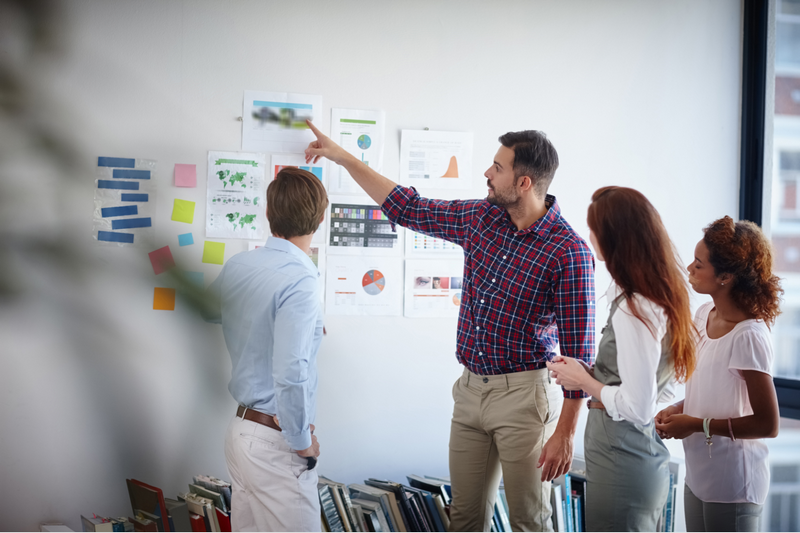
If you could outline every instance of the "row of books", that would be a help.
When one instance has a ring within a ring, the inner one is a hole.
[[[108,518],[95,515],[91,517],[81,516],[83,531],[102,531],[191,532],[230,532],[231,484],[211,476],[197,475],[190,484],[187,492],[178,494],[177,499],[165,498],[161,489],[135,479],[126,480],[133,516],[117,518]]]
[[[318,488],[320,498],[323,528],[327,531],[336,532],[420,532],[447,531],[449,527],[450,484],[448,480],[425,476],[412,475],[407,476],[408,484],[401,484],[396,482],[371,478],[360,484],[345,485],[320,476]]]

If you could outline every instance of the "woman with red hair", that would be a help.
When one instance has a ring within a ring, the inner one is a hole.
[[[770,243],[756,225],[748,221],[735,222],[727,216],[710,224],[695,249],[695,259],[689,266],[689,282],[697,293],[710,295],[713,300],[699,307],[695,317],[695,325],[698,331],[698,362],[696,371],[688,381],[684,400],[659,412],[656,418],[656,428],[663,437],[683,439],[686,461],[686,475],[684,505],[687,531],[759,531],[762,508],[769,488],[768,448],[762,439],[776,437],[779,425],[778,403],[770,372],[773,356],[769,328],[779,313],[781,289],[778,278],[772,274],[772,255]]]
[[[668,385],[674,378],[687,379],[694,366],[694,337],[688,291],[677,256],[657,211],[639,191],[621,187],[604,187],[594,192],[588,214],[591,241],[598,259],[604,260],[614,282],[607,293],[610,312],[599,346],[595,366],[591,369],[572,357],[557,357],[548,365],[558,383],[571,390],[581,389],[592,396],[585,435],[585,455],[587,470],[586,522],[588,531],[654,531],[666,500],[669,486],[669,453],[656,432],[653,420],[659,399],[669,393]]]

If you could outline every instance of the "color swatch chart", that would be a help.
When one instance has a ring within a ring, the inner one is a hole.
[[[463,251],[460,246],[451,242],[438,238],[430,236],[414,231],[409,231],[410,235],[406,235],[409,240],[409,245],[414,252],[440,252],[442,253]]]
[[[330,246],[347,247],[378,248],[394,248],[397,244],[397,233],[393,230],[390,222],[378,206],[332,203],[330,209]]]

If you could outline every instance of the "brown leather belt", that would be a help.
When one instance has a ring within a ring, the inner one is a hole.
[[[275,422],[272,416],[243,406],[239,405],[237,409],[236,416],[274,429],[278,431],[282,431],[280,427]]]
[[[605,410],[605,407],[603,403],[599,401],[588,400],[587,403],[587,407],[590,409],[600,409]]]

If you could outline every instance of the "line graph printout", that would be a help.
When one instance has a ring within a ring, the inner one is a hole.
[[[296,167],[307,171],[318,177],[325,187],[327,183],[328,168],[325,160],[323,159],[314,164],[306,164],[305,159],[303,154],[273,154],[271,157],[271,165],[269,171],[269,181],[273,180],[281,169],[287,167]],[[324,244],[326,235],[325,227],[325,222],[322,222],[311,241],[316,244]]]
[[[463,258],[463,249],[458,245],[440,238],[429,236],[410,229],[405,229],[405,250],[406,256],[423,258],[448,257]]]
[[[244,93],[242,122],[242,151],[255,152],[302,153],[315,138],[305,122],[306,119],[319,121],[322,116],[322,96],[291,93],[268,92],[247,90]]]
[[[328,213],[328,254],[365,255],[385,255],[398,256],[402,255],[401,240],[401,234],[391,223],[378,206],[363,198],[357,197],[331,197]]]
[[[331,112],[331,138],[350,153],[377,172],[382,172],[385,138],[385,112],[334,108]],[[332,178],[330,182],[330,191],[334,194],[365,194],[343,166],[334,165],[332,172]]]
[[[405,317],[457,317],[460,308],[463,285],[463,260],[406,260],[405,270],[404,313]]]
[[[437,189],[470,189],[472,181],[472,166],[473,134],[469,132],[453,132],[410,130],[401,130],[400,179],[402,184]]]
[[[212,238],[230,238],[260,240],[266,240],[266,219],[265,178],[266,164],[264,154],[240,152],[208,152],[207,206],[206,211],[206,236]]]
[[[353,315],[402,316],[403,280],[402,260],[398,258],[380,257],[358,257],[329,255],[327,259],[325,291],[326,314]]]

